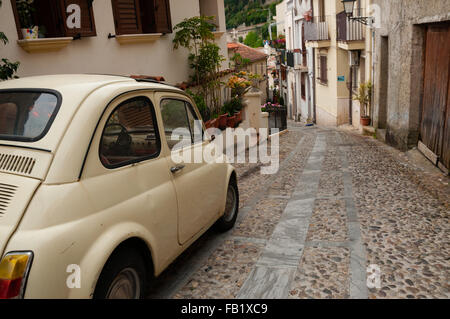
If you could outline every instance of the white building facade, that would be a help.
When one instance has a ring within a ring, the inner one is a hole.
[[[292,119],[306,123],[311,123],[314,119],[314,87],[314,52],[312,48],[305,48],[304,29],[305,18],[311,15],[311,0],[286,0],[285,22],[286,40],[286,48],[287,84],[285,95],[287,99],[285,103],[288,107],[288,117]]]
[[[98,1],[84,0],[42,0],[34,2],[36,15],[34,23],[43,27],[38,39],[23,39],[18,12],[15,0],[3,0],[0,12],[0,29],[9,39],[9,44],[0,47],[1,57],[21,63],[18,72],[19,77],[47,74],[76,73],[93,73],[127,75],[140,75],[163,76],[167,82],[174,84],[189,80],[191,72],[188,61],[188,51],[184,49],[174,50],[173,41],[175,34],[173,27],[187,18],[203,15],[216,17],[213,22],[216,26],[214,34],[221,53],[226,59],[221,66],[223,70],[227,69],[229,64],[227,48],[224,0],[102,0]],[[81,10],[80,14],[81,24],[72,30],[57,21],[67,21],[66,7],[77,4]]]

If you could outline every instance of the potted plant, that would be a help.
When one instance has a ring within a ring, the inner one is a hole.
[[[211,127],[213,128],[217,128],[218,130],[219,126],[219,122],[217,118],[213,119],[211,121]]]
[[[361,125],[366,126],[370,125],[371,120],[370,115],[370,106],[372,98],[372,84],[370,81],[366,83],[361,83],[358,92],[359,93],[354,96],[354,100],[356,100],[360,103],[361,115],[360,119],[361,121]]]
[[[228,114],[223,114],[219,116],[218,121],[218,125],[220,129],[225,129],[227,126],[227,122]]]
[[[205,126],[207,130],[208,129],[212,127],[212,120],[208,120],[210,121],[205,122]]]
[[[242,110],[238,112],[236,113],[235,113],[237,125],[238,124],[242,123]]]
[[[310,22],[312,19],[312,10],[308,10],[310,11],[306,11],[303,16],[304,16],[304,19],[308,22]]]
[[[34,0],[16,0],[16,6],[19,19],[22,33],[24,39],[37,39],[39,35],[39,27],[34,25],[33,13],[35,12],[34,4]]]
[[[227,118],[227,127],[233,128],[236,127],[237,123],[236,120],[236,116],[231,116]]]

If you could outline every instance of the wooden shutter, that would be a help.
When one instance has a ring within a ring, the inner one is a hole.
[[[172,33],[172,29],[171,16],[169,0],[154,0],[155,2],[155,12],[156,32],[159,33]]]
[[[142,34],[142,26],[141,22],[139,0],[112,0],[113,10],[115,22],[116,30],[117,35],[129,34]]]
[[[94,17],[93,10],[93,0],[60,0],[61,6],[62,16],[63,24],[64,22],[65,34],[67,36],[75,36],[80,35],[85,37],[92,36],[96,36],[96,30]],[[81,12],[81,28],[70,29],[67,24],[67,18],[72,13],[67,13],[67,9],[71,4],[75,4],[80,6]]]

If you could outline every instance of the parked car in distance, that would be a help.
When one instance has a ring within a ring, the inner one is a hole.
[[[227,231],[234,226],[238,214],[239,198],[236,174],[232,166],[226,163],[192,162],[175,163],[173,154],[183,155],[209,145],[211,140],[205,132],[202,139],[184,138],[182,147],[177,139],[172,138],[173,129],[180,128],[192,133],[194,120],[202,119],[194,103],[183,91],[166,85],[117,76],[89,75],[51,75],[0,82],[0,258],[0,299],[17,298],[43,299],[64,298],[102,298],[121,299],[146,297],[149,279],[160,274],[186,249],[214,224],[220,231]]]

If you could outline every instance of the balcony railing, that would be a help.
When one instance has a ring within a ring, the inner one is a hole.
[[[294,67],[295,65],[295,56],[294,52],[288,51],[287,54],[287,65],[290,67]]]
[[[306,22],[304,26],[305,32],[305,40],[308,41],[325,41],[330,40],[329,33],[329,18],[328,16],[326,17],[314,17],[312,21],[310,22]]]
[[[302,66],[306,67],[307,65],[307,56],[306,51],[300,52],[292,51],[288,51],[287,54],[287,66],[292,67],[297,67]]]
[[[341,12],[336,16],[337,30],[337,41],[346,41],[344,42],[353,41],[364,41],[364,31],[365,33],[364,25],[361,23],[350,19],[346,16],[345,12]]]

